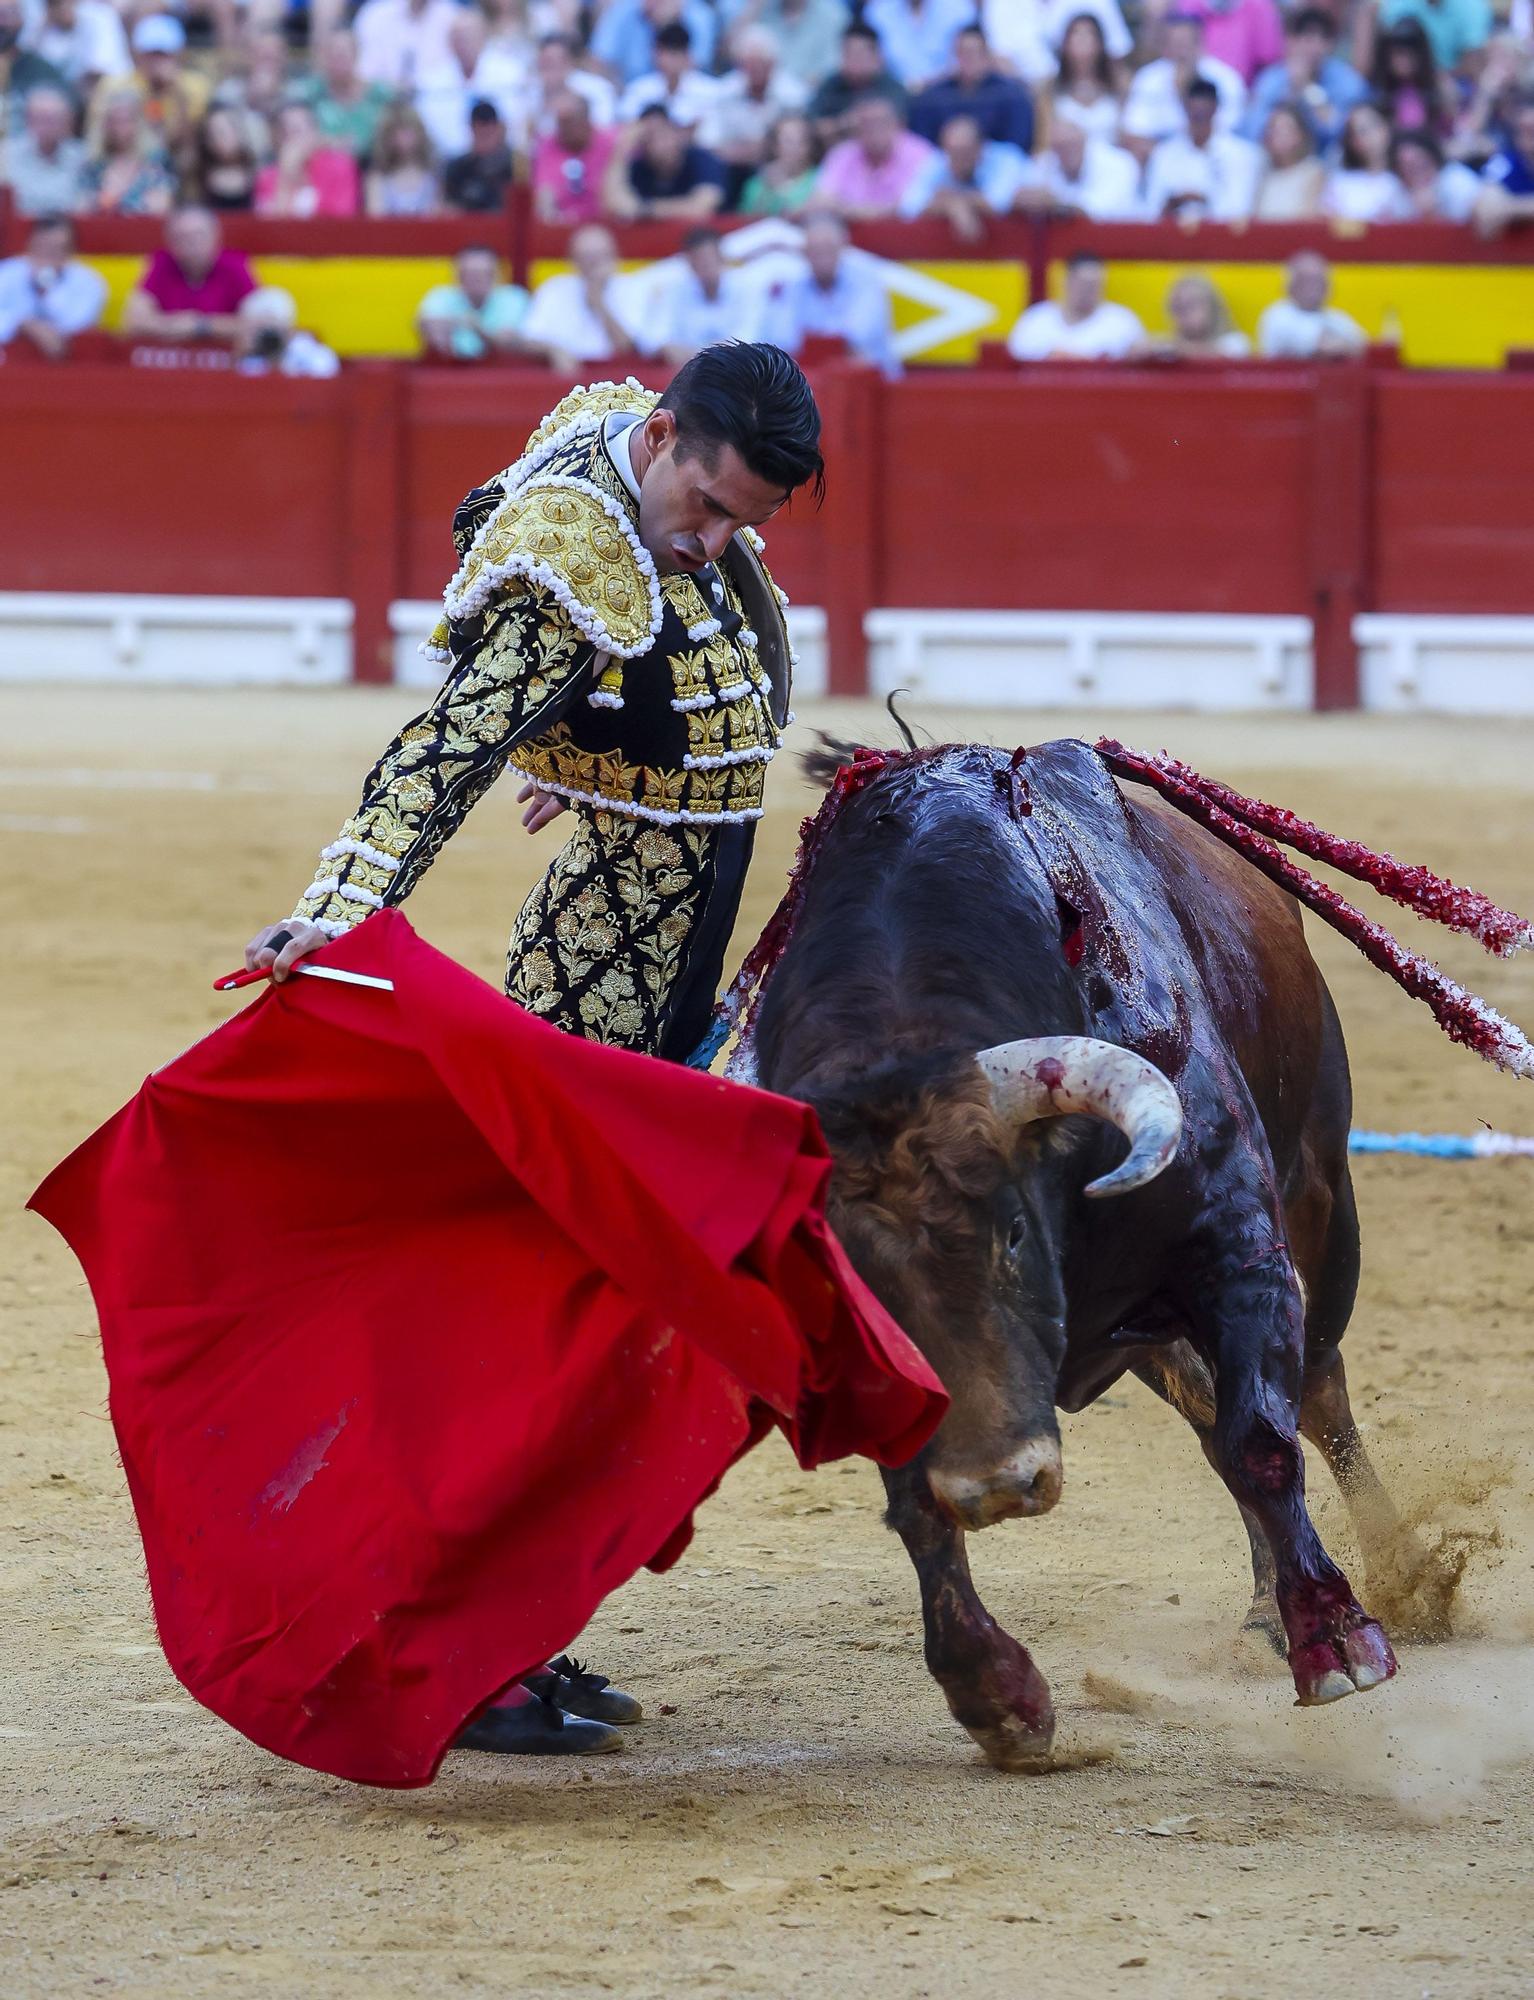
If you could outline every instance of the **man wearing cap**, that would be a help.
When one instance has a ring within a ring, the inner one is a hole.
[[[573,832],[523,906],[509,945],[505,991],[533,1015],[584,1038],[685,1062],[705,1039],[761,811],[766,772],[787,721],[790,658],[782,598],[763,565],[757,533],[800,487],[821,480],[820,417],[804,375],[778,347],[732,343],[708,348],[688,362],[660,397],[631,381],[576,388],[537,426],[518,461],[465,498],[452,526],[460,562],[427,650],[448,675],[433,704],[402,730],[367,776],[358,809],[328,846],[292,917],[258,931],[246,947],[246,965],[284,980],[301,957],[407,897],[472,805],[505,769],[515,773],[529,831],[574,807]],[[617,1740],[601,1718],[551,1724],[548,1710],[522,1703],[490,1711],[464,1739],[473,1747],[506,1751],[608,1748]]]
[[[514,162],[504,123],[496,105],[482,98],[472,104],[469,115],[469,146],[466,152],[449,161],[444,172],[444,194],[450,206],[468,212],[497,211],[503,207],[514,175]]]
[[[150,14],[139,20],[131,35],[135,69],[123,76],[106,78],[97,86],[92,109],[97,117],[106,99],[131,91],[140,98],[146,123],[158,135],[162,146],[179,168],[188,165],[198,126],[207,110],[211,92],[208,79],[184,64],[186,37],[182,24],[172,14]]]

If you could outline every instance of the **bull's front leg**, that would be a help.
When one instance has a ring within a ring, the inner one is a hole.
[[[1289,1659],[1299,1706],[1320,1705],[1375,1686],[1396,1673],[1396,1661],[1383,1630],[1357,1602],[1346,1577],[1325,1551],[1306,1509],[1298,1420],[1304,1345],[1304,1309],[1286,1248],[1263,1231],[1233,1229],[1228,1214],[1221,1228],[1224,1247],[1214,1267],[1194,1279],[1188,1303],[1191,1330],[1215,1377],[1216,1409],[1208,1453],[1242,1510],[1259,1523],[1273,1554],[1278,1608],[1287,1634]]]
[[[887,1522],[901,1537],[918,1575],[924,1622],[926,1664],[945,1694],[952,1715],[968,1731],[993,1766],[1006,1770],[1036,1769],[1047,1758],[1054,1737],[1054,1713],[1049,1688],[1026,1649],[995,1621],[978,1596],[969,1572],[963,1532],[940,1507],[919,1465],[883,1473],[888,1497]]]

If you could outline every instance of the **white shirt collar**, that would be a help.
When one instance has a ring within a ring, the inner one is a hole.
[[[642,420],[636,413],[616,411],[607,415],[603,430],[604,441],[620,478],[632,498],[638,503],[640,496],[640,483],[633,470],[628,432]]]

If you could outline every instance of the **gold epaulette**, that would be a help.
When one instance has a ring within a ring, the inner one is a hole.
[[[534,433],[527,452],[502,478],[505,497],[479,528],[445,594],[444,609],[449,619],[466,619],[485,609],[497,597],[544,590],[564,609],[579,632],[597,648],[620,658],[637,657],[650,649],[661,623],[659,578],[626,504],[590,477],[602,421],[612,410],[648,411],[655,398],[636,384],[602,383],[570,392]]]
[[[585,428],[594,428],[608,415],[618,411],[648,415],[658,401],[657,393],[646,389],[635,379],[630,377],[621,383],[603,381],[572,388],[540,423],[527,440],[522,457],[526,459],[554,440],[558,433],[579,423]]]

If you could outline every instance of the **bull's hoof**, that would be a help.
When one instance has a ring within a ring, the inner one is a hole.
[[[1396,1675],[1397,1662],[1383,1630],[1374,1620],[1365,1620],[1336,1642],[1317,1641],[1299,1651],[1290,1659],[1296,1687],[1296,1706],[1322,1706],[1360,1691],[1367,1691]]]
[[[999,1770],[1015,1773],[1039,1772],[1050,1768],[1054,1734],[1054,1718],[1051,1710],[1042,1729],[1026,1718],[1009,1715],[983,1725],[966,1724],[968,1732],[981,1750],[988,1764]]]

